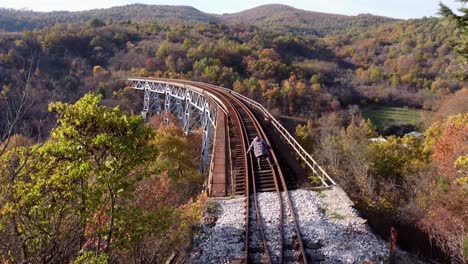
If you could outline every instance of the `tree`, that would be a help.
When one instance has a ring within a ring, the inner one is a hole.
[[[418,202],[426,212],[425,216],[421,221],[421,226],[438,245],[450,256],[457,262],[464,263],[468,258],[468,252],[466,245],[468,242],[468,236],[466,231],[468,227],[468,221],[466,211],[468,207],[468,201],[466,198],[468,194],[468,164],[467,159],[468,147],[466,143],[468,139],[468,113],[448,117],[444,122],[436,122],[425,132],[424,152],[430,157],[435,168],[433,173],[429,174],[431,182],[427,190],[420,191],[417,196]]]
[[[89,26],[87,27],[95,28],[102,27],[106,25],[104,22],[96,18],[92,18],[94,19],[89,20],[87,24]]]
[[[166,57],[165,64],[168,71],[174,73],[176,72],[176,67],[174,57],[171,55],[170,55]]]
[[[233,86],[233,90],[236,92],[243,94],[245,94],[247,90],[246,86],[240,81],[236,81]]]
[[[97,209],[104,212],[109,216],[106,224],[99,227],[94,235],[100,237],[103,231],[106,238],[105,252],[110,254],[111,242],[119,222],[128,217],[125,213],[125,205],[118,206],[118,199],[130,194],[133,190],[135,183],[147,173],[139,167],[155,157],[157,152],[154,146],[147,143],[152,135],[151,130],[143,125],[142,117],[128,117],[117,108],[111,109],[97,106],[102,97],[91,94],[87,94],[74,105],[59,103],[51,104],[49,108],[59,116],[60,127],[53,132],[53,138],[60,147],[51,151],[51,156],[68,156],[72,160],[78,161],[75,167],[82,168],[86,164],[90,167],[83,171],[75,171],[79,175],[87,175],[88,185],[90,193],[97,196],[89,198],[98,201]]]
[[[379,66],[374,66],[370,68],[370,70],[369,77],[371,81],[375,83],[379,81],[382,77],[382,75],[381,70]]]
[[[440,3],[440,9],[439,13],[445,17],[450,21],[456,24],[458,32],[462,35],[458,42],[456,49],[464,63],[468,63],[468,8],[463,6],[459,10],[463,15],[458,15],[454,13],[451,9],[444,4]],[[468,2],[468,0],[456,0],[464,5]]]
[[[156,53],[156,58],[160,60],[164,59],[164,58],[170,54],[172,49],[172,45],[170,42],[166,41],[165,42],[161,44]]]
[[[0,215],[0,224],[8,227],[1,232],[14,232],[15,239],[11,246],[16,247],[20,245],[22,255],[10,256],[13,261],[38,262],[48,262],[52,259],[57,259],[61,262],[69,262],[81,247],[85,250],[93,249],[96,254],[105,254],[111,259],[113,241],[121,241],[122,230],[121,226],[132,218],[139,218],[139,210],[130,210],[130,197],[135,189],[136,184],[148,175],[150,171],[146,165],[148,161],[156,158],[157,150],[150,141],[153,136],[152,130],[145,126],[141,117],[129,117],[118,109],[98,106],[101,97],[91,94],[87,94],[75,104],[55,103],[50,104],[49,109],[57,115],[59,125],[53,132],[50,139],[42,145],[25,148],[20,153],[9,153],[3,157],[7,166],[0,167],[0,172],[3,176],[12,165],[19,171],[11,189],[1,189],[8,199],[3,205]],[[15,164],[22,164],[21,159],[27,159],[21,167]]]
[[[17,83],[13,85],[5,86],[7,88],[0,90],[0,115],[0,140],[3,144],[0,145],[0,156],[2,155],[8,146],[9,138],[19,129],[18,124],[32,105],[34,101],[31,95],[33,88],[34,70],[38,68],[39,62],[38,56],[40,51],[36,44],[38,43],[27,44],[26,47],[27,47],[28,53],[27,57],[19,57],[18,59],[23,61],[23,68],[15,75],[19,76]],[[13,60],[17,57],[16,53],[11,49],[8,54],[12,53]],[[3,104],[4,108],[2,109]]]
[[[300,125],[300,124],[296,126],[295,135],[296,138],[302,147],[310,153],[314,152],[313,151],[314,144],[313,131],[313,125],[312,121],[309,120],[306,125]]]

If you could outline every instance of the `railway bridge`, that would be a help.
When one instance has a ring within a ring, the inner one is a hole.
[[[179,119],[185,133],[199,129],[203,131],[200,172],[206,175],[206,185],[209,197],[220,197],[231,195],[245,197],[244,254],[237,263],[280,263],[284,262],[307,263],[311,258],[304,245],[295,212],[294,206],[290,199],[288,190],[294,189],[308,181],[310,176],[318,179],[317,187],[333,188],[344,202],[351,203],[346,195],[326,172],[300,145],[288,131],[259,103],[231,90],[204,83],[182,80],[142,78],[129,78],[133,89],[144,90],[144,99],[142,115],[146,119],[153,114],[165,114],[165,121],[169,122],[169,113]],[[271,234],[266,236],[265,217],[259,208],[264,207],[257,194],[276,191],[277,197],[274,207],[278,215],[278,237],[271,238]],[[256,135],[261,136],[270,145],[269,154],[273,166],[263,160],[257,160],[246,150]]]
[[[274,147],[269,155],[278,158],[279,169],[290,174],[286,178],[291,187],[295,187],[302,182],[306,180],[307,176],[313,175],[319,179],[323,187],[336,186],[335,182],[313,158],[278,121],[259,103],[229,89],[204,83],[182,80],[143,78],[128,78],[133,88],[144,91],[144,101],[142,114],[145,119],[154,114],[170,113],[176,116],[180,121],[186,134],[198,129],[203,130],[200,172],[207,175],[207,188],[210,196],[218,197],[230,194],[242,194],[248,164],[243,164],[245,156],[245,149],[258,133],[269,141]],[[243,137],[243,128],[245,122],[252,125],[253,120],[259,123],[259,131],[253,130]],[[253,174],[260,174],[269,169],[261,164],[261,169]],[[265,187],[266,191],[274,189]],[[169,122],[166,116],[164,121]],[[292,155],[296,159],[291,159]]]

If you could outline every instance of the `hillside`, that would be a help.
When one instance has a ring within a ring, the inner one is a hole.
[[[270,5],[264,5],[240,12],[229,14],[224,14],[220,17],[227,22],[233,22],[237,23],[241,22],[261,27],[262,28],[274,30],[287,30],[295,33],[324,34],[329,33],[333,31],[346,29],[352,26],[357,27],[367,27],[379,24],[396,21],[395,19],[383,17],[375,16],[368,14],[353,16],[349,16],[325,13],[297,9],[286,5],[272,4]]]
[[[95,18],[105,21],[112,20],[116,22],[126,21],[139,22],[157,21],[165,23],[172,22],[184,23],[197,22],[208,22],[245,23],[269,30],[287,30],[293,33],[323,35],[338,30],[343,30],[351,26],[358,27],[366,27],[394,21],[394,19],[369,15],[349,16],[323,13],[303,10],[284,5],[265,5],[233,14],[213,15],[202,12],[192,7],[184,6],[150,5],[133,4],[130,5],[76,12],[59,11],[55,12],[41,12],[7,9],[0,9],[0,29],[11,31],[21,31],[47,27],[60,23],[83,23]]]
[[[131,5],[119,7],[78,12],[37,12],[0,9],[0,198],[0,263],[165,263],[175,249],[182,253],[191,248],[193,226],[200,221],[204,198],[200,194],[205,180],[197,171],[203,134],[200,130],[186,137],[180,127],[161,125],[162,116],[156,116],[147,123],[155,128],[146,127],[138,114],[142,108],[143,95],[129,87],[125,79],[135,76],[194,80],[230,88],[261,103],[276,116],[288,118],[288,124],[301,144],[349,195],[359,211],[384,239],[392,226],[398,230],[399,247],[417,254],[436,259],[440,263],[464,263],[463,242],[468,243],[466,214],[468,173],[466,135],[468,120],[468,63],[463,63],[462,53],[467,55],[468,31],[463,31],[439,18],[396,20],[368,15],[346,16],[305,11],[282,5],[266,5],[235,14],[210,15],[191,7]],[[409,123],[376,130],[373,124],[364,118],[369,111],[387,124],[406,116]],[[386,131],[396,131],[384,141],[369,141]],[[425,137],[400,136],[408,131],[425,131]],[[425,112],[416,123],[409,112]],[[343,216],[336,214],[331,217],[338,221]],[[346,225],[344,230],[346,235],[352,226]],[[319,179],[310,176],[312,184]]]
[[[120,6],[104,9],[98,9],[76,12],[61,11],[49,12],[39,12],[9,9],[0,9],[0,30],[17,31],[30,30],[52,26],[58,23],[83,23],[95,18],[105,21],[112,20],[116,22],[127,21],[137,22],[148,21],[157,21],[166,23],[175,22],[219,22],[219,19],[209,14],[204,13],[192,7],[186,6],[152,5],[133,4],[132,5]]]

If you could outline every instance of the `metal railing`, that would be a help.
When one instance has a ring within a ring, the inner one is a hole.
[[[311,171],[313,172],[313,174],[319,178],[324,186],[328,187],[337,185],[336,183],[328,174],[313,158],[297,141],[273,116],[259,103],[247,97],[229,89],[212,85],[215,87],[223,89],[224,91],[232,94],[251,106],[257,109],[266,117],[267,117],[283,138],[296,152],[297,154]]]

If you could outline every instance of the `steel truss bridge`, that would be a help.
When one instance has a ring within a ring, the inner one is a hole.
[[[232,111],[228,105],[229,96],[236,98],[253,110],[261,117],[268,121],[268,125],[273,128],[274,132],[288,148],[280,151],[291,152],[306,170],[307,174],[312,174],[320,180],[323,187],[336,186],[335,182],[315,160],[273,116],[259,103],[229,89],[203,83],[189,81],[165,79],[139,78],[129,78],[128,80],[134,89],[144,91],[144,99],[142,115],[146,119],[152,115],[170,113],[177,117],[180,121],[186,134],[198,129],[203,131],[200,172],[207,175],[207,188],[210,196],[225,196],[229,191],[227,186],[236,184],[234,178],[236,173],[234,161],[236,159],[231,140],[229,140],[230,128],[227,122],[231,119]],[[165,115],[165,121],[169,122],[168,115]]]
[[[138,79],[127,79],[132,82],[132,88],[139,90],[144,90],[144,99],[142,115],[146,120],[150,115],[165,113],[170,113],[174,115],[181,121],[185,135],[197,129],[202,128],[203,132],[200,172],[205,173],[211,162],[213,146],[213,136],[217,126],[217,117],[220,110],[223,114],[227,114],[227,112],[222,104],[216,97],[200,88],[191,85],[179,84],[174,82],[161,80],[155,80],[136,78]],[[169,117],[165,114],[164,121],[169,123]]]
[[[181,80],[138,78],[129,79],[133,88],[144,91],[144,101],[142,114],[145,119],[154,114],[163,114],[166,122],[170,122],[169,114],[176,116],[180,121],[186,134],[198,129],[203,129],[200,171],[206,175],[206,188],[210,197],[219,197],[230,195],[243,195],[245,204],[244,209],[245,229],[243,237],[243,247],[244,255],[230,263],[277,263],[290,262],[307,264],[314,259],[304,244],[299,223],[294,212],[294,206],[290,199],[288,190],[298,187],[297,184],[304,180],[309,181],[308,176],[312,175],[317,178],[321,184],[320,188],[333,188],[336,195],[349,205],[353,204],[343,191],[333,180],[274,117],[260,104],[240,94],[228,89],[204,83]],[[265,236],[263,220],[264,216],[259,209],[259,201],[257,194],[262,192],[276,192],[277,220],[278,236],[271,237]],[[247,152],[247,148],[257,135],[261,136],[271,147],[268,151],[272,164],[264,159],[257,159]],[[292,230],[292,234],[284,231],[285,227]],[[275,244],[279,250],[273,250]]]

